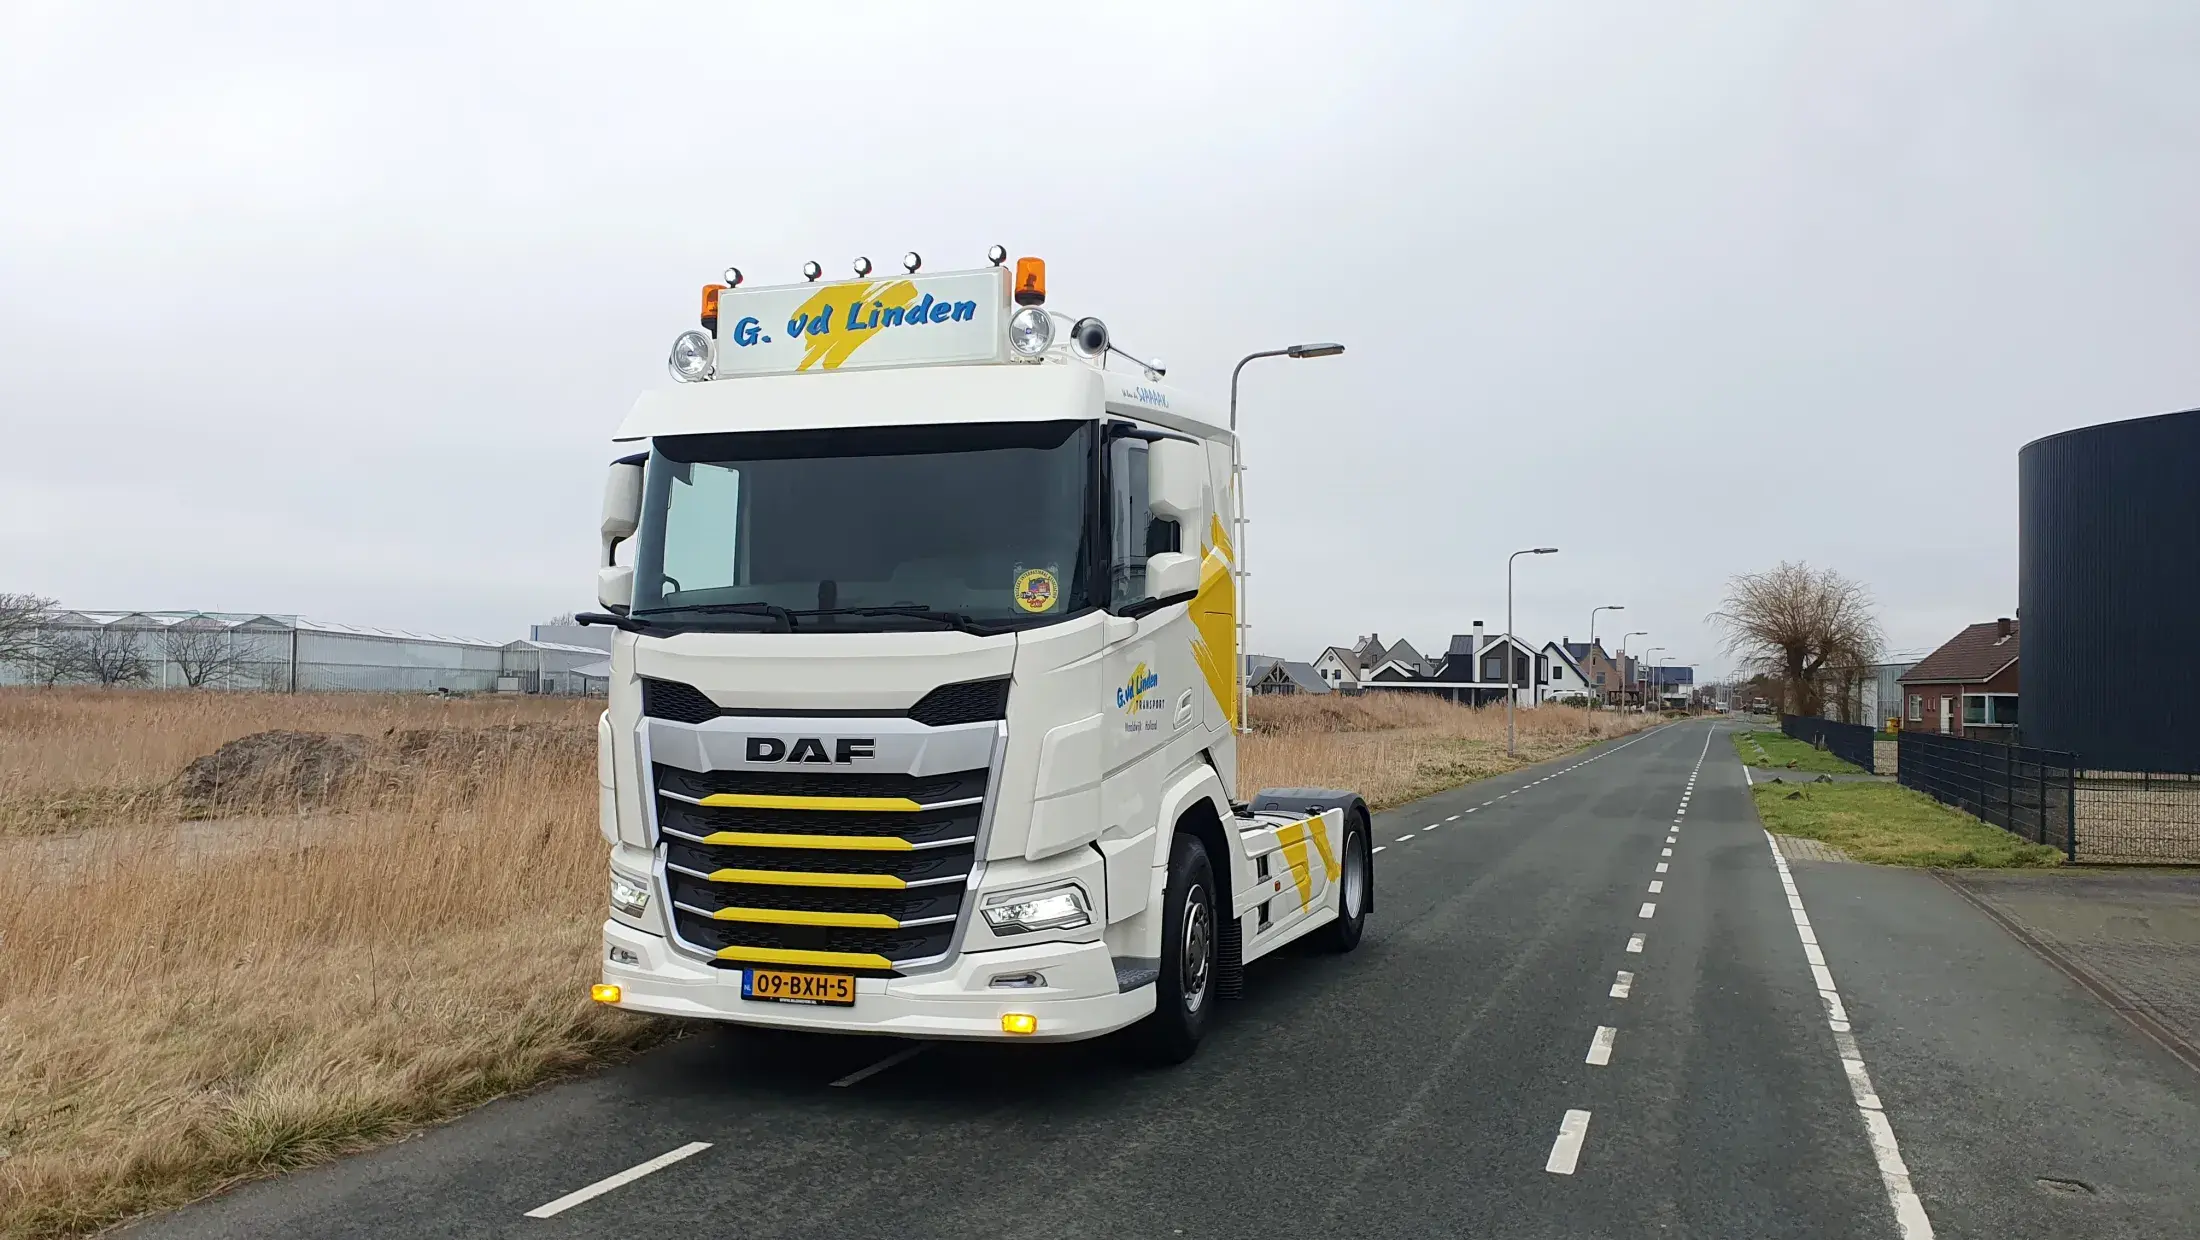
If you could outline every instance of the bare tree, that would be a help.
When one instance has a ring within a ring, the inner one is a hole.
[[[49,628],[45,648],[48,683],[60,680],[91,682],[106,686],[142,683],[150,677],[150,667],[138,639],[144,630],[111,624],[82,628]]]
[[[19,664],[32,679],[47,638],[47,630],[57,605],[55,600],[28,593],[0,593],[0,663]]]
[[[249,653],[237,637],[218,621],[204,618],[192,618],[178,622],[162,633],[162,654],[184,677],[188,686],[198,688],[234,682],[246,669]]]
[[[1822,711],[1833,669],[1859,669],[1876,661],[1882,638],[1867,588],[1833,570],[1784,561],[1772,570],[1731,577],[1723,607],[1709,617],[1726,633],[1726,650],[1741,659],[1747,668],[1765,674],[1780,685],[1782,710],[1792,714],[1815,715]]]

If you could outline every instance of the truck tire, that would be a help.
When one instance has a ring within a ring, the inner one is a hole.
[[[1168,876],[1163,897],[1162,941],[1155,1011],[1131,1030],[1131,1045],[1140,1060],[1159,1066],[1179,1064],[1192,1057],[1205,1030],[1217,1000],[1219,923],[1213,870],[1203,843],[1187,831],[1173,836]]]
[[[1315,932],[1309,939],[1318,950],[1340,953],[1352,951],[1361,939],[1366,919],[1373,903],[1371,831],[1366,816],[1354,810],[1347,815],[1340,857],[1338,917]]]

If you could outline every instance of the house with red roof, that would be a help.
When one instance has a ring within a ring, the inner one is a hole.
[[[2003,618],[1969,626],[1908,670],[1899,679],[1903,700],[1902,725],[1905,730],[1930,731],[1973,739],[2009,742],[2016,740],[2018,724],[2020,623],[2015,619]]]

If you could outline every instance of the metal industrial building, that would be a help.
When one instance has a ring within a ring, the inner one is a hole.
[[[2072,753],[2094,770],[2195,773],[2200,765],[2200,661],[2184,656],[2200,608],[2200,492],[2200,409],[2077,429],[2031,442],[2019,452],[2020,614],[2023,626],[2023,743]]]
[[[286,615],[169,611],[124,612],[59,610],[44,624],[40,652],[25,661],[0,665],[0,684],[103,682],[161,688],[200,687],[267,691],[603,693],[608,673],[604,651],[588,646],[526,640],[504,643],[440,634],[339,624]]]

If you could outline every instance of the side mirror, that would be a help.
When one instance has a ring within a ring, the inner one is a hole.
[[[631,607],[633,591],[634,569],[630,566],[605,566],[598,569],[597,593],[599,605],[616,614],[624,614]]]
[[[601,566],[610,566],[618,543],[632,536],[638,528],[642,496],[643,466],[637,461],[631,458],[612,463],[606,480],[600,529],[602,541]]]
[[[1207,453],[1203,445],[1178,439],[1159,439],[1150,444],[1148,459],[1149,506],[1156,516],[1176,521],[1184,532],[1187,543],[1195,543],[1205,532],[1206,500],[1209,482]],[[1149,577],[1149,589],[1156,597],[1165,593]]]
[[[1199,556],[1177,552],[1165,552],[1148,557],[1146,564],[1146,586],[1148,595],[1155,599],[1173,599],[1196,592],[1200,588],[1202,566]]]

